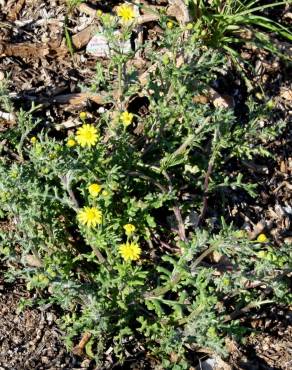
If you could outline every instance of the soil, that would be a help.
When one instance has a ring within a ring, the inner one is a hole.
[[[12,89],[11,97],[18,108],[28,109],[33,101],[42,104],[38,112],[43,125],[68,130],[75,125],[74,120],[83,109],[95,116],[100,105],[98,96],[79,95],[82,86],[90,85],[95,73],[96,58],[85,53],[85,47],[90,38],[86,32],[82,36],[80,33],[90,26],[97,25],[98,21],[77,8],[68,13],[66,1],[58,0],[0,0],[0,74],[9,72]],[[31,298],[23,282],[17,281],[12,284],[5,282],[0,269],[0,370],[94,369],[94,363],[88,359],[75,356],[64,348],[62,333],[56,323],[61,314],[56,307],[46,306],[40,308],[28,307],[19,313],[18,307],[21,300]],[[256,160],[244,163],[245,175],[251,177],[259,184],[259,196],[254,200],[234,192],[229,200],[227,216],[238,225],[259,233],[264,230],[277,244],[292,241],[291,177],[292,173],[292,133],[288,126],[287,131],[269,147],[275,156],[264,163]],[[275,307],[269,311],[264,311],[256,317],[251,317],[250,328],[254,330],[245,343],[239,345],[233,342],[228,343],[231,355],[227,361],[233,369],[252,370],[287,370],[292,368],[291,313],[287,308]],[[275,101],[278,109],[277,115],[285,120],[291,114],[292,95],[289,77],[291,70],[282,64],[276,56],[271,56],[257,50],[247,49],[242,51],[242,56],[251,62],[258,72],[251,79],[253,84],[261,84]],[[214,86],[218,92],[224,94],[228,85],[228,92],[234,100],[236,114],[244,116],[244,102],[247,92],[238,83],[238,76],[233,76],[230,81],[219,79]],[[152,365],[144,359],[135,359],[125,364],[124,369],[149,369]],[[108,12],[116,2],[108,1],[86,1],[93,8]],[[66,44],[64,32],[65,24],[70,35],[75,36],[75,54],[71,55]],[[289,9],[285,8],[276,14],[277,21],[289,22]],[[154,38],[161,30],[152,22],[147,27],[148,34]],[[167,1],[149,1],[150,4],[166,5]],[[0,128],[14,123],[2,121],[0,116]],[[288,53],[290,46],[283,42],[282,49]],[[146,69],[145,64],[141,63],[141,73]],[[236,165],[231,163],[232,170],[236,171]]]
[[[62,333],[58,328],[56,322],[59,314],[54,308],[46,306],[41,309],[31,308],[26,308],[21,312],[18,310],[21,300],[30,298],[30,294],[26,291],[25,286],[21,281],[11,284],[5,282],[0,276],[0,370],[29,370],[33,369],[37,370],[76,369],[81,369],[88,368],[88,360],[83,361],[77,358],[67,351],[62,341]]]
[[[271,310],[262,312],[257,318],[251,319],[250,324],[253,332],[242,345],[238,347],[234,342],[227,343],[230,353],[229,362],[235,369],[250,370],[287,370],[291,368],[292,362],[292,344],[291,340],[292,336],[292,312],[282,307],[273,307]]]

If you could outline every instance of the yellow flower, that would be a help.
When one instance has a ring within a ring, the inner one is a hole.
[[[125,127],[129,126],[132,122],[133,118],[134,117],[132,113],[129,113],[128,111],[124,111],[126,112],[121,113],[120,117],[121,121]]]
[[[124,4],[122,5],[117,7],[117,14],[121,19],[123,23],[128,23],[132,21],[135,17],[135,15],[133,7],[129,5]]]
[[[135,232],[136,228],[133,224],[127,224],[122,227],[124,228],[126,235],[128,235],[129,236]]]
[[[268,239],[266,235],[264,234],[260,234],[257,238],[257,242],[262,243],[264,243],[268,241]]]
[[[81,121],[85,121],[87,118],[87,113],[83,111],[84,112],[80,112],[79,117],[81,120]]]
[[[77,131],[76,140],[78,144],[82,147],[86,147],[86,146],[90,147],[96,144],[96,143],[98,139],[98,133],[96,128],[92,125],[87,124],[83,124]]]
[[[35,144],[37,140],[37,139],[34,135],[32,138],[31,136],[30,142],[33,144]]]
[[[102,188],[101,185],[97,184],[98,183],[94,183],[88,186],[88,190],[91,196],[93,197],[97,197],[100,192]]]
[[[167,24],[166,24],[168,29],[172,29],[174,25],[173,22],[169,21],[168,20]]]
[[[75,146],[76,145],[76,141],[74,139],[70,138],[67,140],[67,146],[70,148]]]
[[[136,243],[130,242],[132,243],[127,242],[119,246],[119,252],[124,260],[127,261],[135,261],[139,259],[140,258],[141,250],[140,246]]]
[[[85,207],[79,211],[77,217],[78,221],[82,224],[90,228],[91,227],[96,227],[97,225],[102,223],[102,214],[100,210],[98,208],[94,207]]]
[[[193,28],[193,24],[192,23],[188,23],[186,26],[187,31],[188,30],[192,30]]]
[[[109,193],[107,190],[103,190],[102,193],[103,196],[106,197],[110,194]]]
[[[100,17],[104,14],[103,13],[99,8],[96,13],[98,17]]]

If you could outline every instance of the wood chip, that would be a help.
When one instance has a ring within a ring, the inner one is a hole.
[[[190,15],[188,7],[185,2],[186,1],[180,0],[169,0],[170,5],[167,9],[167,15],[176,18],[179,23],[184,24],[191,22],[192,19]]]
[[[85,100],[90,100],[96,103],[97,104],[101,105],[105,104],[105,100],[103,96],[100,94],[85,92],[83,93],[67,94],[56,96],[52,99],[53,104],[54,103],[61,104],[69,104],[75,106],[79,106],[85,103],[87,101]]]
[[[210,88],[209,92],[209,96],[210,100],[216,108],[224,108],[228,109],[230,108],[234,108],[235,104],[233,97],[228,95],[221,95],[216,91],[214,89]]]
[[[97,27],[94,25],[90,25],[81,31],[76,34],[72,36],[72,42],[75,48],[77,49],[81,49],[82,47],[86,46],[94,34],[97,30]]]
[[[12,8],[11,8],[7,14],[7,18],[12,21],[15,21],[18,17],[18,16],[24,5],[26,0],[19,0],[14,3]]]
[[[292,101],[292,90],[287,88],[281,88],[280,95],[280,97],[290,102]]]
[[[94,17],[98,14],[97,13],[96,9],[94,9],[88,5],[84,3],[83,3],[81,4],[80,4],[78,8],[79,10],[79,11],[92,17]]]
[[[158,21],[160,17],[159,15],[152,13],[145,13],[137,18],[135,22],[136,24],[140,25],[151,22]]]
[[[40,43],[39,44],[23,43],[15,44],[4,43],[0,44],[0,56],[11,56],[25,58],[31,58],[36,59],[41,58],[49,54],[49,47]]]

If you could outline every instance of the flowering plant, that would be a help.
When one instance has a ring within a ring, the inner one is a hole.
[[[162,39],[148,44],[144,51],[146,60],[157,67],[151,69],[144,80],[134,78],[133,66],[129,63],[135,53],[124,54],[115,40],[116,23],[101,15],[104,25],[116,52],[111,61],[110,70],[118,79],[111,85],[112,77],[108,71],[102,71],[91,87],[92,91],[102,80],[109,105],[102,113],[94,112],[94,120],[90,121],[85,111],[80,114],[80,126],[67,134],[64,130],[64,141],[54,129],[40,129],[40,122],[34,118],[35,108],[18,114],[18,125],[0,134],[10,145],[0,160],[0,180],[1,218],[10,223],[10,228],[1,232],[0,253],[11,262],[7,277],[21,276],[26,279],[28,289],[33,290],[43,304],[42,289],[50,293],[46,300],[61,306],[65,312],[61,325],[67,334],[68,346],[88,331],[92,335],[84,351],[102,367],[107,363],[106,354],[111,351],[118,361],[123,362],[129,354],[134,357],[138,348],[152,355],[156,362],[165,369],[186,369],[192,366],[189,353],[207,347],[218,354],[225,355],[224,338],[231,330],[234,337],[240,338],[242,331],[236,317],[250,309],[273,302],[285,302],[289,300],[286,277],[289,259],[287,250],[268,251],[268,239],[261,236],[253,243],[225,223],[225,202],[239,189],[250,196],[256,196],[255,185],[246,181],[239,167],[231,173],[226,163],[232,160],[239,163],[256,155],[269,156],[264,143],[276,136],[285,124],[280,122],[274,127],[260,125],[266,112],[250,102],[250,119],[243,125],[232,110],[200,102],[202,96],[222,70],[226,71],[227,60],[215,49],[206,50],[195,26],[186,29],[162,17],[161,26],[166,31]],[[134,27],[132,8],[122,4],[116,14],[123,22],[121,39],[129,37]],[[223,199],[211,207],[213,199]],[[141,92],[146,96],[139,99]],[[25,268],[19,269],[20,262]]]

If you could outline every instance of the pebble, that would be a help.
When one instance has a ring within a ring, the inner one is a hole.
[[[0,81],[4,80],[5,76],[4,72],[2,71],[0,71]]]

